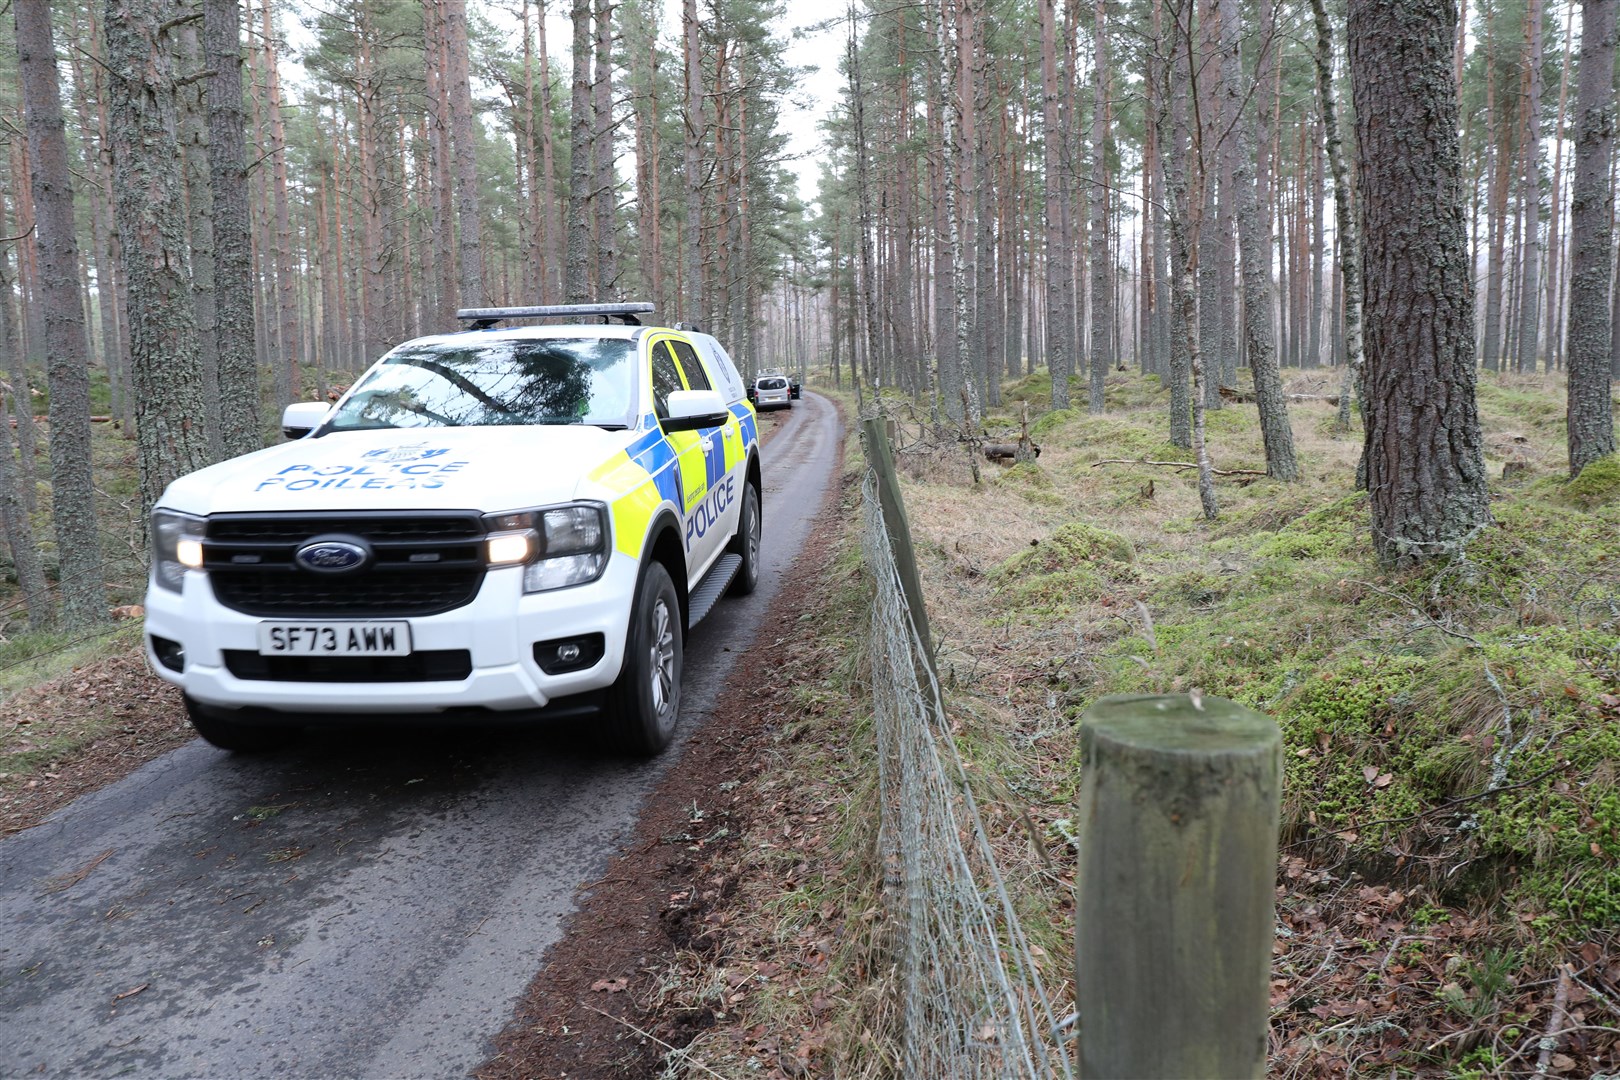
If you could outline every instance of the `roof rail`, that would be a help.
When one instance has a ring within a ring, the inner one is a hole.
[[[621,302],[585,304],[475,308],[459,309],[456,314],[457,319],[471,321],[475,330],[488,328],[503,320],[517,318],[584,317],[601,317],[604,322],[616,318],[628,325],[640,325],[638,315],[650,313],[657,309],[651,302]]]

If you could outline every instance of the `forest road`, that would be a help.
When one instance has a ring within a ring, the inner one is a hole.
[[[571,911],[580,888],[599,879],[664,769],[681,768],[680,743],[654,763],[605,760],[562,725],[516,734],[406,730],[381,736],[313,734],[295,748],[265,757],[238,757],[192,742],[0,844],[0,1076],[449,1077],[465,1075],[481,1062]],[[687,639],[682,731],[701,726],[755,635],[817,515],[827,507],[841,435],[836,409],[827,399],[806,393],[763,450],[765,535],[759,589],[747,599],[727,599]]]

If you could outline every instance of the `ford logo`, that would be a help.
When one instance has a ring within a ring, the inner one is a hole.
[[[321,540],[308,543],[298,549],[295,554],[295,560],[302,568],[321,573],[341,573],[359,569],[369,561],[370,554],[367,548],[357,543],[334,540]]]

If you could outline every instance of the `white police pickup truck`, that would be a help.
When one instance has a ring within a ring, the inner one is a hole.
[[[272,748],[301,728],[329,718],[387,726],[415,716],[525,719],[536,713],[596,716],[612,746],[626,753],[655,754],[672,739],[679,708],[684,634],[727,592],[745,595],[756,586],[761,528],[761,480],[756,419],[734,364],[712,336],[638,324],[650,303],[463,310],[473,330],[411,340],[384,355],[335,405],[292,404],[283,431],[295,440],[203,469],[172,483],[152,512],[152,568],[146,603],[146,647],[154,672],[182,688],[191,723],[213,745],[242,752]],[[563,317],[568,323],[497,328],[505,319]]]

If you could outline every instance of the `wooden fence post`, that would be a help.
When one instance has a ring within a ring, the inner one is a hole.
[[[898,485],[896,470],[883,417],[872,417],[862,420],[864,442],[868,460],[873,469],[880,506],[898,570],[903,594],[922,643],[923,659],[931,672],[934,663],[930,628],[921,588],[909,526]]]
[[[1263,1078],[1269,1017],[1269,978],[1275,931],[1275,886],[1280,795],[1281,738],[1273,719],[1222,698],[1177,696],[1110,696],[1095,703],[1082,718],[1082,766],[1076,942],[1076,981],[1080,1028],[1079,1075],[1083,1078]]]

